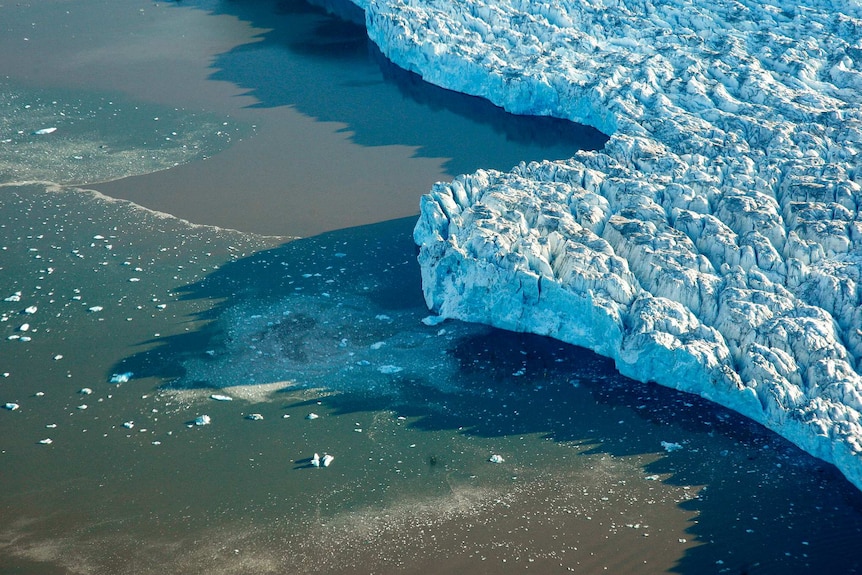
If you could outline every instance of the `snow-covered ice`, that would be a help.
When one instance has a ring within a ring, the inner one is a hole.
[[[699,394],[761,422],[815,455],[835,464],[862,489],[862,383],[859,372],[862,355],[862,219],[858,216],[862,195],[862,10],[859,0],[743,1],[620,0],[613,2],[498,0],[354,0],[365,11],[368,33],[390,60],[440,86],[486,98],[514,113],[557,116],[596,127],[611,136],[603,151],[578,153],[568,160],[523,164],[506,173],[481,171],[436,185],[423,199],[414,237],[420,249],[424,294],[431,310],[441,316],[552,336],[613,358],[622,374]]]

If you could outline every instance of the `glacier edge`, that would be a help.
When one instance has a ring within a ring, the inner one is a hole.
[[[862,4],[813,0],[791,2],[634,0],[601,1],[589,4],[573,0],[470,2],[455,0],[353,0],[364,11],[369,35],[391,61],[439,86],[483,97],[513,113],[554,115],[595,127],[612,136],[603,151],[578,153],[568,160],[522,164],[508,173],[479,171],[436,186],[423,198],[415,235],[427,305],[440,316],[551,336],[611,356],[622,374],[697,394],[735,410],[771,428],[815,456],[835,464],[853,484],[862,489],[862,287],[862,219],[859,214],[862,195]]]

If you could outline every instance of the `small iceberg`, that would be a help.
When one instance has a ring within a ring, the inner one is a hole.
[[[31,315],[35,313],[38,309],[37,306],[30,306],[26,308],[25,308],[23,312],[25,314]]]
[[[313,413],[309,413],[306,417],[307,420],[313,420],[319,418],[319,414],[318,416],[317,414],[312,412]]]
[[[4,405],[4,408],[10,411],[14,411],[19,409],[20,408],[19,404],[13,402],[9,402]]]
[[[44,128],[36,130],[32,133],[35,135],[45,135],[50,134],[56,131],[58,129],[55,127],[47,127],[49,128]]]
[[[258,413],[251,413],[246,416],[246,420],[247,419],[255,421],[263,420],[264,418],[262,414]]]
[[[318,453],[314,453],[314,455],[309,463],[314,467],[328,467],[334,459],[334,455],[326,454],[321,458]]]
[[[88,308],[88,311],[93,313],[102,311],[104,309],[103,306],[92,306]]]
[[[129,381],[133,375],[132,371],[119,374],[113,374],[108,382],[118,384],[125,383]]]
[[[89,395],[93,393],[93,390],[89,388],[86,387],[79,390],[79,394],[85,395]]]
[[[493,454],[489,459],[489,462],[497,464],[502,463],[506,460],[503,457],[497,454]]]
[[[230,396],[219,394],[212,394],[211,396],[210,394],[210,399],[217,401],[231,401],[234,399]]]
[[[683,449],[683,447],[681,444],[677,443],[662,441],[661,444],[662,448],[664,448],[666,452],[671,453],[671,452]]]
[[[202,415],[197,417],[194,421],[194,425],[199,426],[209,425],[211,423],[211,419],[210,416],[206,415]]]
[[[38,443],[44,445],[49,445],[53,443],[53,440],[50,438],[44,438],[46,439],[39,440]]]
[[[122,426],[125,428],[130,429],[134,428],[134,422],[132,421],[127,421],[122,424]]]

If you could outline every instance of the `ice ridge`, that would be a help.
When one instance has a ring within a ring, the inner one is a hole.
[[[839,468],[858,487],[862,488],[862,382],[859,371],[862,360],[862,220],[859,213],[862,193],[862,6],[858,1],[644,0],[354,0],[364,10],[369,36],[393,62],[443,87],[484,97],[514,113],[558,116],[596,127],[611,136],[603,151],[578,153],[568,160],[521,164],[508,173],[481,171],[438,184],[423,199],[415,233],[427,305],[441,316],[552,336],[613,358],[624,375],[695,393],[741,412]]]

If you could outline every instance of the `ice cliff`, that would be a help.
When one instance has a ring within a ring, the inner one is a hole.
[[[862,218],[862,6],[859,2],[716,0],[354,0],[364,11],[369,34],[391,60],[440,86],[483,97],[517,114],[551,115],[591,125],[612,136],[605,149],[560,161],[523,164],[506,173],[482,171],[437,185],[423,199],[415,232],[427,304],[441,316],[548,335],[611,356],[622,373],[701,395],[762,422],[815,456],[834,463],[854,484],[862,489],[862,362]]]

